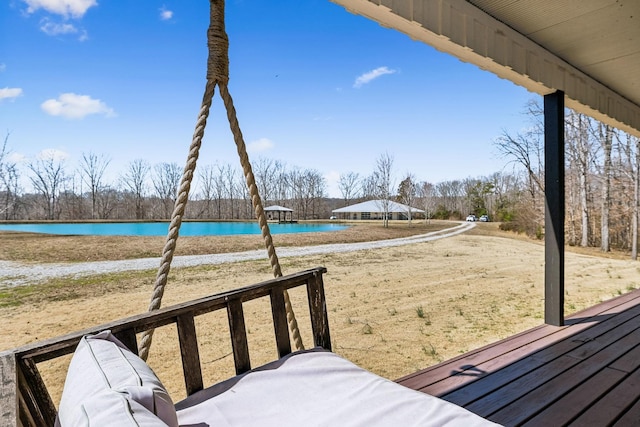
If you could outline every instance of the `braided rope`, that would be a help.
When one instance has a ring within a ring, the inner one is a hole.
[[[160,308],[177,241],[182,220],[186,207],[191,184],[195,170],[200,148],[216,85],[215,81],[208,80],[206,85],[201,108],[196,124],[186,163],[179,187],[178,195],[175,202],[166,242],[164,246],[160,266],[157,273],[152,296],[149,307],[149,312]],[[150,348],[154,330],[150,329],[143,333],[139,347],[139,355],[146,362]]]
[[[260,227],[274,277],[281,277],[282,273],[262,202],[252,169],[241,130],[238,122],[235,108],[226,84],[220,83],[219,88],[220,93],[225,105],[231,130],[233,134],[246,182],[258,222]],[[285,289],[284,293],[286,314],[289,327],[294,343],[296,349],[301,351],[304,347],[300,332],[290,299],[288,292]]]
[[[218,85],[223,99],[247,184],[265,243],[274,276],[281,277],[282,273],[260,197],[237,118],[233,102],[227,88],[228,76],[228,39],[224,24],[224,0],[210,0],[210,24],[207,32],[209,52],[205,92],[178,192],[167,237],[158,271],[150,304],[149,312],[160,308],[183,217],[185,211],[189,193],[216,85]],[[284,293],[286,314],[290,330],[297,350],[304,349],[300,333],[288,293],[285,289]],[[139,347],[139,354],[142,359],[147,361],[154,331],[152,328],[143,333]]]

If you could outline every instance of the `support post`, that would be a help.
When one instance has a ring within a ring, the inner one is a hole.
[[[16,357],[14,353],[8,351],[0,354],[0,425],[7,426],[20,425],[19,418],[18,401],[18,379]]]
[[[557,91],[544,96],[545,178],[545,317],[545,323],[557,326],[564,326],[564,230],[565,208],[565,181],[564,128],[564,92]]]

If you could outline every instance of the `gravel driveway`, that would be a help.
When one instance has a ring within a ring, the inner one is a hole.
[[[0,287],[10,287],[41,282],[51,278],[72,277],[78,277],[127,271],[146,270],[154,270],[158,268],[160,263],[160,257],[126,260],[70,263],[56,263],[26,264],[10,261],[0,261]],[[287,257],[313,255],[329,253],[337,253],[391,247],[435,240],[453,236],[467,231],[475,227],[475,223],[465,222],[456,226],[442,230],[425,234],[401,238],[368,242],[316,245],[317,246],[275,248],[279,258]],[[254,250],[252,251],[219,254],[201,255],[175,256],[172,262],[172,268],[189,267],[203,265],[210,265],[249,260],[267,259],[266,250]]]

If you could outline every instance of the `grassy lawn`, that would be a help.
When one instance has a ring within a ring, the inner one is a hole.
[[[472,231],[446,239],[397,247],[354,252],[284,258],[280,260],[285,274],[319,265],[328,267],[325,283],[333,347],[337,353],[378,374],[393,379],[542,323],[543,312],[544,248],[540,242],[499,231],[494,223],[480,224]],[[2,291],[0,295],[0,318],[5,326],[0,333],[0,350],[99,324],[147,310],[156,271],[143,271],[54,281]],[[618,253],[603,257],[596,251],[581,253],[569,251],[566,255],[566,313],[570,313],[640,287],[640,270],[637,263]],[[259,260],[172,270],[162,306],[178,303],[271,278],[267,260]],[[233,369],[224,317],[206,315],[198,324],[206,381],[213,382],[232,375]],[[283,236],[276,245],[310,244],[369,240],[422,233],[430,229],[423,224],[397,224],[386,230],[371,224],[360,224],[347,232],[323,233],[331,236]],[[268,304],[259,302],[245,309],[252,361],[255,366],[275,358],[276,352]],[[163,328],[156,333],[149,362],[176,398],[181,396],[182,388],[174,330]],[[82,239],[89,248],[91,239],[71,238],[76,242],[64,245],[57,238],[57,258],[49,254],[43,261],[37,243],[47,240],[38,235],[22,239],[23,255],[15,258],[32,262],[69,260],[78,261],[83,251],[73,247]],[[238,246],[233,246],[234,239],[185,238],[180,240],[178,252],[187,247],[194,253],[224,247],[234,251],[261,245],[261,240],[237,239]],[[308,311],[301,295],[293,293],[292,297],[306,345],[311,339],[307,323]],[[66,361],[45,367],[49,381],[62,385]],[[124,243],[126,256],[156,251],[139,243]],[[430,227],[443,227],[445,223],[433,223]],[[59,389],[57,384],[53,388],[55,400]],[[151,243],[161,247],[162,239]],[[11,243],[15,250],[22,245]]]

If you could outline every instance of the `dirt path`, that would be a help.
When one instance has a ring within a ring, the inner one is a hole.
[[[0,286],[16,286],[35,283],[54,278],[70,277],[74,278],[127,271],[151,270],[159,267],[160,257],[123,260],[70,263],[57,263],[27,264],[10,261],[0,261]],[[399,246],[436,240],[457,235],[465,232],[475,227],[475,223],[465,222],[443,230],[408,237],[366,242],[329,244],[310,246],[277,248],[279,258],[306,256],[333,253],[340,253]],[[172,262],[172,268],[191,267],[205,265],[216,265],[225,263],[263,259],[267,259],[266,251],[262,250],[203,255],[175,256]]]

